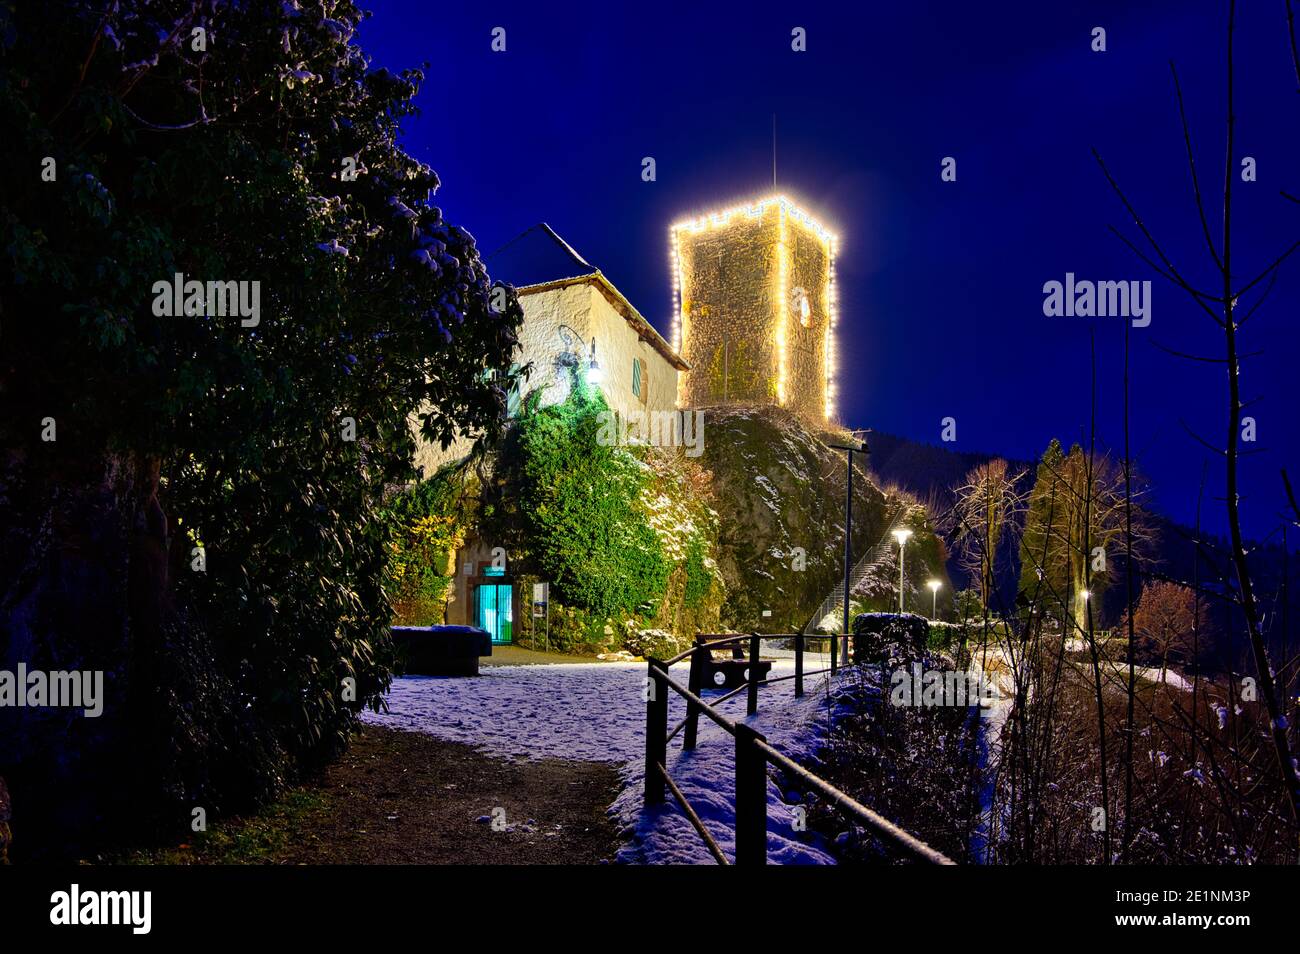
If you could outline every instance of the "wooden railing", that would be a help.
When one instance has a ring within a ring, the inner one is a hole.
[[[741,865],[766,864],[767,836],[767,765],[774,765],[873,832],[878,837],[920,862],[950,865],[952,860],[773,748],[752,726],[728,719],[715,706],[744,690],[747,694],[747,715],[757,713],[759,685],[794,679],[796,696],[803,696],[804,677],[829,672],[825,668],[808,674],[804,670],[804,637],[803,633],[771,635],[750,634],[703,642],[669,660],[648,659],[649,688],[647,706],[644,803],[648,807],[664,803],[669,792],[718,864],[732,864],[666,768],[668,742],[683,729],[682,751],[690,751],[696,747],[699,719],[702,713],[735,739],[735,863]],[[748,642],[749,669],[743,686],[709,703],[700,696],[713,649]],[[765,639],[793,639],[795,644],[795,674],[763,680],[755,679],[761,642]],[[669,733],[668,726],[668,689],[680,695],[687,703],[687,717]],[[669,676],[670,667],[690,657],[689,687],[683,687]]]

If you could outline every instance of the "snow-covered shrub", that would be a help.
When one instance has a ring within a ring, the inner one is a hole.
[[[693,643],[689,636],[680,636],[668,631],[656,629],[642,629],[631,631],[625,639],[625,648],[635,655],[643,657],[654,657],[660,659],[669,659],[686,650]]]
[[[872,662],[890,655],[900,655],[909,656],[925,650],[929,642],[930,621],[924,617],[913,614],[881,613],[863,613],[854,618],[853,627],[855,660],[862,662]]]
[[[974,706],[896,704],[888,682],[882,694],[881,677],[874,667],[854,667],[834,699],[835,724],[818,753],[813,770],[849,795],[959,862],[969,858],[979,829],[981,777],[979,754],[980,719]],[[828,839],[841,864],[895,863],[902,859],[899,852],[826,802],[813,798],[808,825]],[[943,658],[922,650],[912,655],[908,665],[918,664],[924,672],[948,669]]]

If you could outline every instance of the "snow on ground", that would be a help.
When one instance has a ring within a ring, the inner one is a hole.
[[[411,676],[394,679],[387,697],[388,714],[365,713],[362,719],[395,728],[428,733],[448,740],[471,744],[492,755],[530,759],[551,757],[577,760],[622,763],[643,756],[645,712],[642,690],[647,670],[645,663],[586,663],[555,665],[483,666],[477,679]]]
[[[629,863],[712,863],[711,855],[670,796],[662,809],[642,812],[645,706],[643,693],[647,670],[645,663],[598,663],[556,665],[483,667],[478,678],[403,677],[395,679],[387,697],[389,712],[363,714],[365,721],[470,744],[490,754],[510,758],[536,759],[549,757],[622,763],[624,787],[611,809],[627,841],[617,860]],[[669,746],[668,770],[728,856],[734,857],[734,740],[707,718],[701,718],[697,746],[693,753],[680,752],[680,733]],[[827,721],[827,684],[823,677],[809,677],[803,699],[793,697],[793,679],[760,688],[759,713],[746,720],[744,693],[720,705],[725,715],[751,723],[780,752],[797,759],[814,751]],[[815,836],[793,830],[794,814],[775,781],[768,776],[768,850],[771,863],[835,863]],[[670,690],[669,727],[674,727],[685,715],[685,702]],[[776,659],[772,676],[793,673],[793,660]],[[688,666],[681,664],[672,668],[673,679],[685,685]],[[823,668],[825,660],[808,653],[805,663],[808,670]]]
[[[701,717],[696,749],[682,753],[679,734],[670,744],[667,766],[670,774],[728,858],[734,860],[734,738],[707,718]],[[712,863],[713,858],[669,792],[662,807],[643,811],[644,760],[641,756],[624,769],[625,786],[612,808],[628,841],[617,857],[623,863],[670,864]],[[828,722],[827,680],[822,676],[807,679],[805,697],[794,699],[792,679],[760,688],[759,711],[752,717],[746,717],[744,693],[720,705],[724,714],[755,727],[775,749],[800,762],[816,750]],[[795,808],[801,797],[791,790],[789,802],[770,772],[767,781],[767,850],[769,864],[835,864],[819,836],[795,830]],[[685,705],[674,692],[670,697],[669,726],[671,730],[685,716]],[[773,665],[772,676],[793,673],[793,662],[779,660]],[[673,677],[684,683],[685,671]],[[806,661],[809,669],[822,667]]]

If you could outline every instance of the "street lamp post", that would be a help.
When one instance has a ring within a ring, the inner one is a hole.
[[[930,580],[927,585],[932,590],[932,619],[937,619],[937,593],[942,584],[939,580]]]
[[[847,474],[844,561],[843,600],[843,623],[844,653],[847,661],[848,649],[850,599],[851,548],[853,481],[853,456],[855,452],[869,455],[869,445],[864,441],[860,444],[834,444],[829,446],[847,451]],[[833,674],[837,669],[837,649],[840,638],[832,638],[830,668]]]
[[[904,611],[903,601],[904,599],[903,589],[904,585],[904,554],[905,544],[908,538],[912,535],[912,530],[903,528],[894,530],[893,535],[898,542],[900,547],[899,568],[900,573],[899,578],[899,612],[901,615]]]

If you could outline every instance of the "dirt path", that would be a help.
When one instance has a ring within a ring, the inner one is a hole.
[[[560,760],[509,761],[484,755],[468,745],[367,724],[345,755],[316,779],[255,816],[223,822],[190,844],[133,859],[152,863],[387,864],[593,864],[612,859],[618,835],[605,810],[617,793],[618,776],[614,765]],[[494,811],[504,810],[504,830],[493,829]]]
[[[530,649],[517,645],[497,645],[492,647],[492,655],[481,659],[479,664],[483,667],[505,665],[509,666],[545,664],[555,664],[559,665],[597,662],[596,657],[573,654],[563,654]]]

